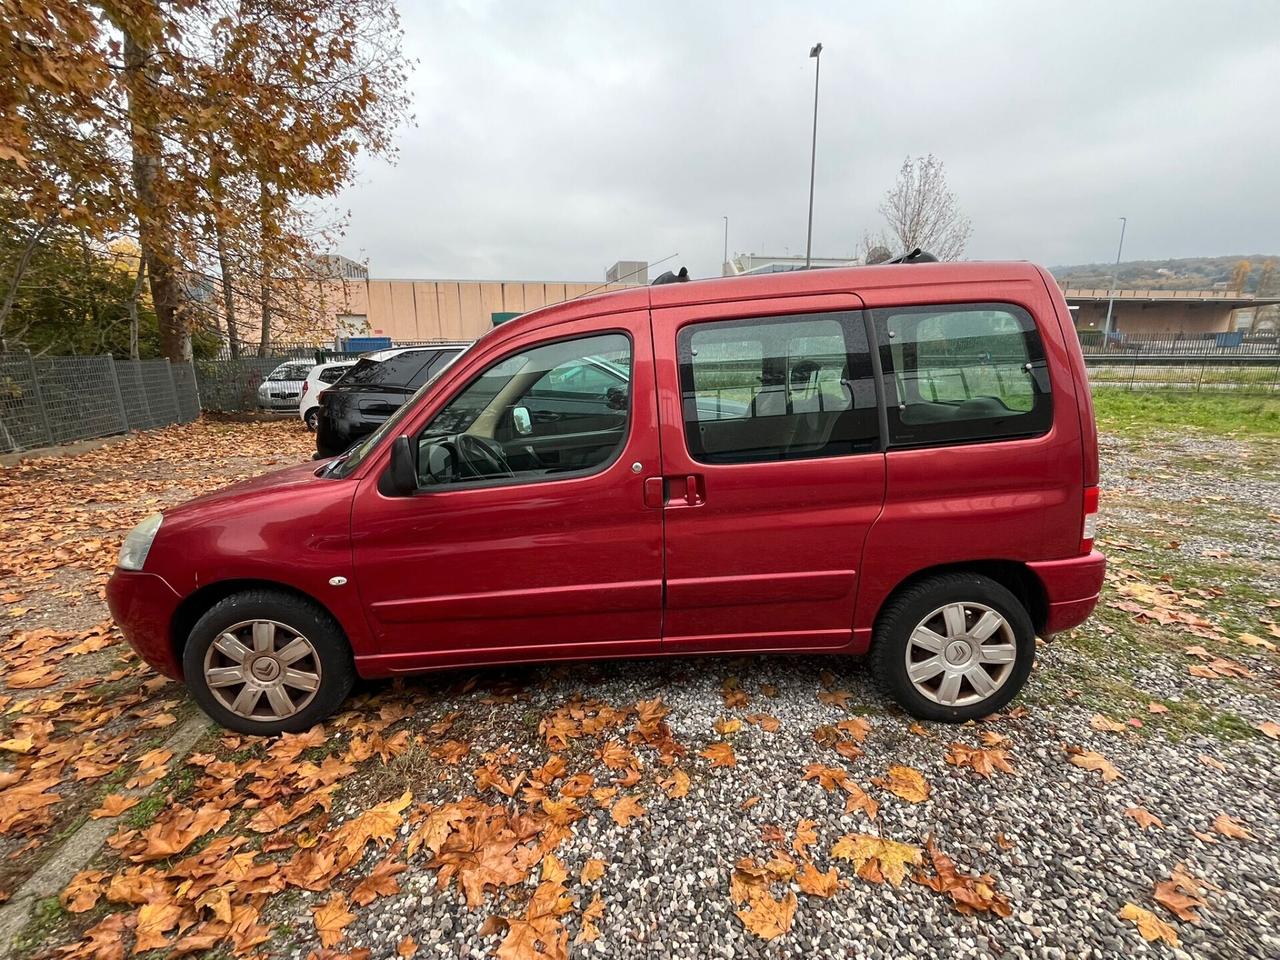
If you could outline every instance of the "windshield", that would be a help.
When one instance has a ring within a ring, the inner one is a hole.
[[[380,426],[376,430],[332,462],[320,475],[324,477],[342,478],[351,474],[382,441],[385,436],[393,434],[419,401],[432,387],[446,369],[469,348],[465,348],[453,357],[451,361],[441,366],[439,370],[419,388]],[[359,368],[359,363],[352,371]]]
[[[288,381],[305,379],[314,364],[304,362],[283,364],[273,370],[268,377],[268,381]]]

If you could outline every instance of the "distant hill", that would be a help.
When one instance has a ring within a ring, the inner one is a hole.
[[[1227,285],[1241,260],[1250,262],[1251,268],[1244,292],[1255,293],[1264,264],[1269,260],[1275,260],[1274,278],[1280,271],[1280,256],[1252,254],[1212,257],[1124,261],[1119,265],[1117,287],[1127,289],[1212,289],[1219,284]],[[1094,263],[1074,266],[1050,267],[1050,273],[1068,288],[1105,288],[1110,284],[1113,267],[1112,263]]]

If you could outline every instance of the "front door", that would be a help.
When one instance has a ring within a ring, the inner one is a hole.
[[[644,504],[643,477],[659,468],[655,385],[648,311],[638,311],[565,324],[508,348],[490,348],[487,355],[466,361],[466,378],[410,437],[418,455],[419,493],[404,498],[380,493],[377,476],[366,477],[356,496],[352,525],[358,587],[382,652],[365,669],[382,673],[448,664],[622,655],[656,651],[661,643],[662,513]]]
[[[748,303],[655,308],[653,319],[658,366],[663,466],[660,482],[666,549],[665,651],[838,649],[851,643],[855,595],[866,534],[884,504],[885,475],[875,383],[861,303],[852,293]]]

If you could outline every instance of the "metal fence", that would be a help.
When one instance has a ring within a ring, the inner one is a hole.
[[[1136,354],[1129,356],[1085,356],[1091,387],[1137,390],[1226,391],[1244,393],[1280,393],[1280,359],[1256,357],[1202,356],[1171,357]]]
[[[167,360],[117,360],[110,356],[39,357],[10,353],[0,355],[0,453],[4,453],[192,421],[198,417],[201,407],[195,374],[190,364],[172,364]]]
[[[1273,334],[1247,334],[1241,331],[1204,334],[1131,334],[1114,332],[1108,336],[1097,330],[1076,330],[1083,352],[1089,356],[1124,356],[1132,354],[1185,357],[1212,356],[1252,356],[1269,357],[1280,362],[1280,338]]]

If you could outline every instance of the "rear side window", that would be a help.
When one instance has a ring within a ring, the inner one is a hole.
[[[1048,430],[1052,420],[1052,394],[1042,342],[1033,319],[1024,309],[1010,304],[985,303],[878,309],[873,314],[885,377],[890,446],[912,446],[967,442],[1038,435]]]
[[[351,367],[330,367],[322,369],[318,376],[319,380],[327,384],[333,384],[343,377]]]
[[[346,384],[377,385],[406,387],[432,357],[433,351],[414,350],[400,353],[381,361],[363,358],[354,366],[344,380]]]
[[[843,456],[879,449],[877,405],[866,333],[861,313],[845,312],[697,323],[681,329],[678,336],[685,433],[690,455],[704,463],[741,463]]]
[[[416,389],[443,370],[450,358],[456,355],[456,351],[439,351],[432,355],[426,355],[431,357],[413,377],[409,381],[409,387]]]

